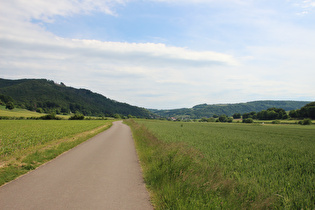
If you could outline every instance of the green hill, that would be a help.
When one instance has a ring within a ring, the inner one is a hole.
[[[134,106],[125,103],[121,103],[85,89],[78,89],[66,86],[62,83],[57,85],[54,81],[43,79],[24,79],[16,80],[0,79],[0,96],[3,103],[11,97],[17,107],[24,108],[34,111],[35,110],[42,110],[46,112],[54,111],[58,114],[66,113],[64,114],[79,112],[83,113],[84,115],[95,116],[113,116],[117,114],[125,116],[130,115],[140,117],[149,117],[150,113],[148,110]]]
[[[253,112],[258,112],[272,107],[281,108],[287,111],[299,109],[305,105],[309,103],[309,101],[275,101],[267,100],[265,101],[256,101],[244,103],[228,104],[221,104],[211,105],[205,104],[197,105],[192,108],[188,108],[168,110],[162,110],[150,109],[150,111],[162,117],[169,117],[182,118],[195,119],[205,117],[209,118],[215,115],[220,115],[224,114],[230,116],[236,113],[241,113],[241,114],[250,112],[255,111]]]

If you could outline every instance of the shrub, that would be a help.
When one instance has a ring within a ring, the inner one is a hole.
[[[228,119],[226,115],[222,115],[219,117],[219,121],[222,122],[227,122]]]
[[[245,123],[253,123],[254,122],[252,118],[246,118],[245,120],[244,118],[242,122]]]
[[[84,119],[84,115],[80,113],[75,113],[74,115],[69,118],[69,120],[83,120]]]
[[[40,113],[43,113],[45,111],[41,108],[38,108],[37,107],[36,112]]]
[[[304,125],[311,125],[312,123],[313,122],[309,119],[305,119],[301,121],[299,121],[299,124]]]
[[[272,120],[272,124],[278,124],[282,123],[278,120],[274,120],[273,122]]]
[[[208,121],[207,118],[203,117],[203,118],[198,121],[200,122],[207,122]]]
[[[14,105],[14,103],[10,101],[7,103],[6,104],[6,109],[7,109],[11,110],[15,108]]]
[[[234,115],[233,113],[233,118],[236,119],[241,119],[241,116],[243,116],[239,113],[235,113]]]
[[[40,119],[47,120],[61,120],[61,118],[56,116],[56,113],[52,112],[52,113],[45,115],[41,117],[40,118]]]

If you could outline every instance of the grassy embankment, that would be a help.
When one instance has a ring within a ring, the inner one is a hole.
[[[95,135],[107,129],[112,125],[112,121],[103,121],[99,120],[87,121],[54,120],[50,121],[38,120],[0,120],[0,185],[12,180],[21,175],[35,168],[83,142]]]
[[[153,202],[157,209],[211,209],[215,208],[230,209],[251,208],[259,209],[268,208],[315,209],[315,126],[287,125],[258,125],[211,123],[189,123],[141,120],[135,122],[127,122],[132,128],[139,156],[143,169],[145,181],[152,194]]]
[[[27,110],[25,109],[15,108],[11,110],[6,109],[5,106],[0,105],[0,117],[4,117],[20,119],[33,118],[38,118],[48,114],[43,113],[39,113],[32,111]],[[63,119],[67,119],[71,116],[69,115],[56,115],[59,117]]]

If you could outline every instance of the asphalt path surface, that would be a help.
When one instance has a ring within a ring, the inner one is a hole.
[[[121,122],[114,122],[113,126],[109,129],[101,133],[35,170],[7,184],[0,187],[0,209],[4,210],[8,209],[12,210],[19,209],[106,209],[133,209],[137,210],[146,209],[153,209],[149,199],[149,195],[145,187],[131,132],[129,127]]]

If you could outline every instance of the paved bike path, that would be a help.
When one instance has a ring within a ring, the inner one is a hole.
[[[111,128],[103,132],[37,169],[1,187],[0,188],[0,210],[11,209],[96,209],[153,209],[149,200],[149,196],[142,177],[141,170],[136,153],[134,143],[131,132],[129,127],[121,122],[114,122]]]

